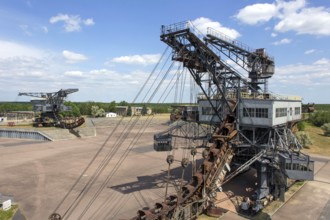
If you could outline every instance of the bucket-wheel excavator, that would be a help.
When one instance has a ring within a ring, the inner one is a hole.
[[[181,220],[196,219],[202,213],[206,213],[212,216],[218,216],[221,211],[217,205],[217,193],[222,191],[225,183],[230,184],[233,178],[250,168],[254,169],[256,176],[254,194],[237,204],[238,209],[257,212],[273,199],[284,199],[284,192],[290,185],[291,180],[314,180],[314,161],[300,151],[301,146],[295,137],[292,131],[293,126],[301,120],[302,113],[301,98],[297,96],[284,96],[272,94],[268,90],[268,80],[274,73],[275,60],[266,53],[265,49],[253,49],[212,29],[208,29],[207,34],[201,34],[190,21],[161,27],[160,39],[171,48],[172,68],[174,62],[182,65],[184,70],[190,74],[200,91],[196,104],[188,106],[183,105],[178,108],[180,112],[171,119],[172,123],[167,130],[154,135],[154,150],[167,152],[168,173],[164,198],[150,207],[141,208],[131,220]],[[58,220],[69,217],[77,208],[83,197],[85,189],[90,189],[95,180],[93,176],[62,216],[58,214],[61,206],[61,202],[48,219],[52,220]],[[168,188],[170,181],[170,172],[178,158],[174,151],[183,150],[181,163],[182,171],[182,177],[179,185],[175,185],[176,192],[170,192]],[[98,192],[81,212],[80,217],[85,214],[102,190],[109,182],[116,168],[100,187]],[[191,180],[184,180],[184,174],[190,164],[192,168]],[[115,149],[119,149],[122,142],[128,135],[122,135],[115,144]],[[113,154],[111,148],[110,157],[102,164],[102,168],[108,164]],[[126,148],[128,153],[136,142]],[[128,126],[134,126],[138,117]],[[79,183],[80,177],[72,188]],[[127,158],[125,152],[121,158]],[[62,201],[68,198],[69,192]],[[100,172],[97,168],[95,176]],[[160,86],[156,86],[156,92]],[[121,162],[115,165],[120,166]]]
[[[81,126],[85,121],[83,117],[74,118],[70,117],[71,118],[65,118],[61,117],[60,112],[65,111],[70,111],[72,110],[70,106],[66,106],[63,104],[66,97],[70,94],[78,91],[78,89],[62,89],[57,92],[46,93],[42,92],[30,93],[21,92],[17,95],[22,96],[29,96],[39,98],[31,100],[33,106],[33,110],[41,115],[35,118],[34,126],[39,127],[39,126],[48,127],[59,127],[68,129],[72,129]]]
[[[189,139],[193,142],[202,141],[204,148],[202,154],[204,160],[199,169],[195,169],[192,180],[181,187],[175,195],[167,195],[163,202],[156,203],[153,208],[139,210],[134,220],[174,219],[179,220],[194,219],[204,211],[212,216],[217,216],[219,211],[215,205],[216,193],[222,190],[222,185],[250,167],[256,169],[257,179],[257,184],[254,195],[237,204],[237,209],[259,211],[270,201],[274,199],[284,199],[284,192],[289,186],[289,180],[312,180],[314,173],[314,161],[300,151],[301,147],[291,130],[294,125],[301,119],[301,98],[296,96],[280,96],[268,92],[268,80],[274,73],[274,59],[266,53],[265,49],[252,49],[240,42],[214,30],[209,28],[206,35],[201,34],[190,21],[161,27],[161,40],[172,48],[172,60],[183,63],[202,92],[198,99],[198,110],[184,109],[181,115],[186,115],[168,130],[154,136],[154,150],[159,151],[169,151],[167,160],[169,167],[174,160],[174,156],[170,152],[179,147],[174,145],[178,138]],[[196,154],[198,144],[191,144],[190,148],[193,161]],[[183,158],[181,164],[184,170],[190,163],[195,163],[188,158]],[[199,117],[189,117],[191,110],[196,116],[196,110]]]

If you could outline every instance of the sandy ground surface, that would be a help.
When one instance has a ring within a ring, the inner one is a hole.
[[[165,178],[167,174],[166,152],[154,152],[153,147],[153,134],[166,129],[167,116],[151,121],[139,140],[135,142],[135,138],[143,128],[145,124],[145,119],[139,120],[131,130],[128,136],[123,136],[133,123],[126,118],[117,128],[118,119],[96,120],[97,133],[96,137],[49,142],[42,142],[26,140],[6,139],[0,139],[0,194],[12,196],[14,201],[18,203],[25,216],[31,220],[47,219],[54,210],[61,214],[66,214],[66,219],[78,219],[80,215],[82,219],[116,219],[133,217],[138,209],[147,206],[153,205],[154,201],[158,201],[165,196]],[[83,194],[82,199],[72,213],[66,211],[77,197],[79,193]],[[122,157],[130,146],[134,146],[123,162],[119,164]],[[83,172],[92,159],[101,148],[102,149],[92,164],[83,174]],[[83,189],[87,184],[93,180],[92,187]],[[95,194],[99,194],[93,203],[89,204]],[[70,189],[80,176],[80,180],[76,186]],[[90,178],[94,175],[100,175],[95,180]],[[62,202],[62,200],[70,190],[69,196]],[[179,166],[179,162],[175,162],[174,166]],[[170,191],[175,190],[172,185]]]
[[[132,128],[133,121],[124,120],[118,126],[118,119],[95,120],[97,136],[88,138],[79,138],[71,140],[63,140],[51,142],[40,142],[28,140],[0,139],[0,193],[7,196],[11,196],[15,202],[19,203],[21,211],[29,220],[48,219],[49,215],[55,211],[65,216],[65,219],[124,219],[134,217],[137,210],[147,206],[152,207],[155,202],[164,200],[167,171],[166,152],[154,152],[153,147],[153,135],[167,128],[167,117],[158,117],[149,124],[138,141],[135,139],[144,128],[146,124],[145,118],[136,122],[135,126]],[[330,177],[330,158],[314,156],[316,170],[315,181],[308,182],[284,205],[273,215],[271,219],[329,219]],[[236,194],[246,195],[250,193],[250,186],[253,187],[255,177],[253,173],[246,172],[224,186],[225,191],[231,190]],[[175,179],[181,177],[180,162],[182,157],[177,150],[171,174]],[[219,195],[224,206],[230,207],[233,212],[229,212],[222,219],[232,219],[235,211],[230,201]],[[170,183],[169,193],[174,192],[176,188]],[[123,136],[131,128],[128,136]],[[126,148],[134,147],[128,152]],[[72,211],[68,210],[73,203]],[[88,166],[93,157],[93,163]],[[241,219],[237,215],[234,219]],[[190,174],[186,172],[187,179]],[[78,183],[74,185],[78,179]]]
[[[272,220],[293,219],[302,219],[315,220],[313,219],[323,220],[330,219],[330,157],[324,157],[316,155],[312,155],[312,157],[315,161],[315,174],[314,181],[309,181],[296,193],[272,216]]]

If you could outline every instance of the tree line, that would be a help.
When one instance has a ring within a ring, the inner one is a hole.
[[[102,112],[116,112],[116,107],[121,106],[151,108],[153,113],[170,113],[172,104],[170,103],[147,103],[149,104],[141,103],[136,103],[132,104],[125,101],[118,102],[114,101],[108,103],[104,102],[96,102],[92,101],[84,102],[72,102],[68,101],[63,104],[67,106],[71,106],[72,110],[71,112],[64,112],[60,113],[64,116],[68,116],[71,115],[75,116],[86,115],[94,115],[98,110],[102,115]],[[15,111],[33,111],[33,107],[32,103],[28,102],[0,102],[0,113],[3,113]]]

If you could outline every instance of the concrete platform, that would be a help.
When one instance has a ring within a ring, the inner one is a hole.
[[[166,179],[167,173],[166,152],[154,152],[153,147],[153,134],[166,129],[167,117],[152,120],[139,141],[133,142],[134,138],[142,128],[145,121],[138,121],[128,136],[123,138],[124,142],[120,144],[115,141],[125,133],[131,123],[127,118],[118,125],[119,119],[95,120],[97,136],[93,137],[84,137],[67,140],[60,140],[53,142],[41,142],[10,139],[0,139],[0,193],[13,197],[14,201],[18,203],[23,214],[30,220],[48,219],[49,215],[55,211],[61,214],[65,214],[65,219],[126,219],[135,216],[137,210],[147,206],[152,207],[155,202],[162,201],[165,194]],[[308,182],[284,205],[270,218],[275,219],[329,219],[330,177],[330,158],[314,156],[316,171],[315,181]],[[173,179],[181,177],[180,162],[182,157],[177,150],[175,157],[175,161],[171,175]],[[79,194],[83,195],[81,200],[73,212],[66,213],[73,201],[77,199]],[[243,219],[231,212],[225,215],[222,219]],[[94,175],[99,174],[98,178],[94,180],[91,187],[85,188]],[[88,210],[86,208],[95,194],[99,194]],[[108,158],[107,165],[100,169],[104,158]],[[128,152],[126,148],[133,144],[134,148]],[[121,163],[121,157],[127,153],[127,157]],[[175,192],[175,187],[170,184],[170,191]],[[88,165],[94,157],[94,163],[86,169]],[[80,178],[79,182],[73,187],[74,183]],[[69,191],[69,196],[62,200]],[[115,149],[116,145],[121,147]]]
[[[101,187],[99,195],[95,201],[81,219],[112,219],[129,218],[135,216],[137,210],[146,206],[153,206],[154,202],[161,201],[165,194],[165,178],[167,174],[166,152],[154,152],[153,147],[153,134],[165,129],[167,117],[152,121],[146,129],[143,136],[136,142],[132,142],[145,122],[141,119],[132,130],[129,135],[123,138],[123,143],[119,144],[115,142],[122,134],[126,134],[125,130],[130,123],[127,118],[118,125],[118,118],[96,124],[97,137],[80,138],[50,142],[40,142],[28,140],[10,139],[0,139],[0,193],[13,197],[14,202],[18,203],[25,216],[29,219],[48,219],[49,215],[56,210],[60,214],[64,214],[81,191],[84,195],[82,200],[72,213],[67,213],[66,219],[78,219],[88,203]],[[89,190],[83,189],[98,169],[105,158],[109,159],[98,177]],[[134,147],[123,162],[117,166],[128,147],[133,143]],[[87,166],[100,149],[92,165],[83,173]],[[79,177],[81,178],[78,184],[71,188]],[[70,190],[70,194],[62,203],[62,200]],[[177,171],[171,175],[182,176]],[[180,166],[180,162],[175,162],[174,166]],[[174,187],[170,186],[170,191],[174,192]],[[119,150],[113,149],[120,144]],[[179,161],[182,155],[177,154]]]
[[[314,155],[313,158],[316,162],[317,168],[315,171],[315,177],[314,181],[310,181],[305,184],[296,194],[292,196],[290,200],[277,211],[272,217],[273,220],[292,219],[301,219],[312,220],[317,219],[321,220],[326,219],[330,219],[330,157],[323,157]]]

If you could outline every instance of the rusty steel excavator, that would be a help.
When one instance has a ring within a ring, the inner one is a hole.
[[[156,203],[154,207],[138,210],[137,215],[132,220],[149,220],[172,219],[179,220],[196,219],[202,212],[216,217],[219,211],[215,204],[217,192],[222,191],[222,185],[249,168],[255,168],[257,177],[257,185],[253,196],[247,198],[239,204],[239,209],[259,211],[270,201],[276,199],[284,199],[284,192],[290,185],[288,180],[312,180],[314,173],[314,161],[300,151],[301,147],[299,143],[292,132],[292,128],[301,118],[301,98],[297,96],[286,96],[276,95],[268,92],[268,80],[274,73],[274,59],[266,53],[265,49],[252,49],[240,42],[214,30],[209,28],[206,35],[200,33],[191,22],[183,22],[167,26],[162,26],[160,39],[172,48],[172,60],[182,63],[188,71],[202,92],[199,96],[196,106],[188,106],[182,110],[182,117],[171,125],[169,129],[154,136],[154,150],[159,151],[168,151],[167,161],[169,169],[174,160],[172,152],[181,146],[175,146],[179,139],[191,140],[188,147],[191,151],[191,156],[183,158],[181,164],[183,170],[191,163],[195,163],[196,153],[201,147],[203,160],[199,168],[194,171],[192,179],[178,189],[177,194],[167,195],[165,200]],[[246,79],[242,74],[248,75]]]
[[[70,94],[78,91],[78,89],[66,89],[64,90],[62,89],[57,92],[47,93],[37,92],[39,93],[27,93],[21,92],[17,95],[22,96],[29,96],[39,98],[39,99],[30,100],[33,105],[33,109],[36,113],[40,113],[39,117],[35,117],[34,126],[39,127],[39,126],[48,127],[59,127],[68,129],[72,129],[81,126],[85,121],[83,117],[73,118],[72,117],[68,118],[63,118],[60,116],[60,112],[65,111],[70,111],[72,110],[70,106],[66,106],[63,104],[66,97]]]

